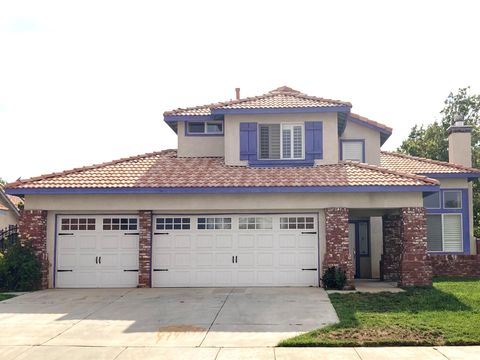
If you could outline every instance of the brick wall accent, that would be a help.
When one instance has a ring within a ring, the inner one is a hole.
[[[48,280],[49,262],[47,254],[47,211],[41,210],[25,210],[21,212],[19,220],[19,233],[22,242],[30,241],[36,255],[40,262],[41,270],[41,283],[40,285],[41,289],[48,289]]]
[[[382,280],[389,281],[398,281],[400,277],[400,256],[402,251],[401,228],[401,216],[389,214],[383,216],[383,253],[381,258],[382,262],[382,267],[381,271],[382,275]]]
[[[480,255],[437,255],[431,254],[430,257],[434,276],[451,276],[474,277],[480,277]]]
[[[426,218],[425,209],[422,207],[409,207],[401,209],[401,228],[402,250],[400,261],[400,271],[399,286],[405,287],[410,286],[432,286],[432,268],[430,259],[427,253],[427,241]]]
[[[347,288],[354,288],[354,271],[352,258],[349,249],[349,212],[347,208],[325,208],[325,215],[326,247],[323,262],[322,275],[328,267],[335,266],[345,270],[347,277]]]
[[[152,242],[152,212],[143,210],[139,212],[139,283],[138,287],[144,288],[151,287],[151,264]]]

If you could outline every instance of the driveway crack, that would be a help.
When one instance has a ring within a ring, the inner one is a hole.
[[[212,327],[216,321],[219,315],[223,308],[229,297],[232,293],[234,289],[232,287],[229,292],[225,298],[220,308],[214,318],[212,322],[206,332],[199,346],[200,347],[202,346],[206,338]],[[218,356],[218,353],[217,354]]]

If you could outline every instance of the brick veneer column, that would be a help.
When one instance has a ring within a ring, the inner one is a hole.
[[[48,289],[48,278],[49,264],[47,252],[47,211],[41,210],[25,210],[21,212],[19,220],[19,232],[22,243],[27,241],[31,242],[34,251],[40,263],[41,269],[41,281],[40,285],[41,289]]]
[[[401,228],[402,224],[402,220],[400,215],[393,215],[389,214],[383,216],[383,243],[382,266],[382,273],[383,277],[382,280],[389,281],[398,281],[400,276],[400,258],[402,250]]]
[[[325,215],[326,246],[323,264],[322,274],[328,267],[335,266],[345,271],[347,276],[347,288],[354,288],[354,271],[352,258],[349,249],[349,212],[347,208],[325,208]]]
[[[139,212],[139,287],[145,288],[147,287],[151,287],[151,264],[152,242],[152,212],[143,210]]]
[[[432,270],[431,261],[427,253],[427,239],[426,218],[425,209],[420,207],[401,208],[401,228],[402,250],[400,261],[400,271],[399,286],[432,286]]]

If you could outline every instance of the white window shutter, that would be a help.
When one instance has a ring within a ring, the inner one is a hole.
[[[350,160],[354,161],[363,162],[363,142],[359,141],[346,141],[342,142],[342,160]]]
[[[463,251],[462,236],[462,218],[460,214],[443,214],[443,240],[444,246],[443,251],[448,252],[459,252]]]

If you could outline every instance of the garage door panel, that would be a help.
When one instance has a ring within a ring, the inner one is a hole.
[[[169,286],[173,287],[194,286],[313,286],[318,285],[318,271],[310,271],[302,272],[302,267],[316,269],[318,260],[318,239],[315,220],[307,226],[306,215],[244,215],[188,216],[189,227],[181,229],[168,229],[168,235],[153,234],[153,260],[154,268],[169,270],[153,272],[153,286]],[[162,215],[156,218],[175,217]],[[307,219],[317,219],[312,214]]]
[[[253,234],[241,234],[239,235],[238,236],[238,248],[254,248],[255,246],[255,235]]]
[[[125,235],[129,230],[117,230],[113,228],[121,226],[114,224],[112,218],[99,215],[60,215],[58,228],[56,250],[56,287],[80,288],[97,287],[135,287],[138,283],[138,245],[139,237],[137,233],[133,235]],[[129,225],[133,230],[137,230],[138,218],[129,215]],[[125,269],[134,271],[124,273]],[[110,222],[105,222],[106,218]]]

